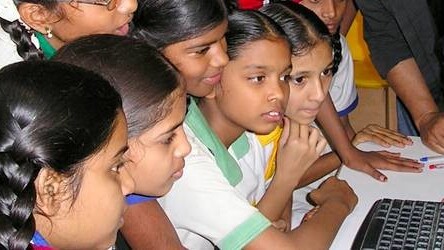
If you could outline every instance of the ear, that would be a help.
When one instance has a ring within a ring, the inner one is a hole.
[[[59,15],[39,4],[29,3],[25,2],[18,6],[18,11],[23,22],[29,26],[33,29],[43,34],[46,34],[48,29],[52,30],[52,24],[60,20],[61,19]]]
[[[63,181],[67,179],[60,174],[49,168],[44,168],[40,170],[35,182],[37,196],[36,203],[36,207],[43,213],[49,216],[53,215],[57,212],[60,207],[60,203],[63,199],[65,193],[66,187],[66,183]]]

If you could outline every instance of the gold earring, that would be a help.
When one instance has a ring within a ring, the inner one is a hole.
[[[50,27],[45,27],[46,35],[48,39],[51,39],[53,36],[52,31]]]

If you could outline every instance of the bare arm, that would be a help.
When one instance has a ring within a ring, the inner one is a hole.
[[[394,90],[397,96],[403,101],[413,118],[415,125],[419,129],[421,138],[424,144],[431,148],[433,150],[440,153],[444,153],[444,116],[439,111],[425,83],[425,81],[420,71],[416,62],[413,58],[409,58],[400,62],[388,72],[387,77],[388,82]],[[412,91],[414,91],[414,95],[412,95]]]
[[[253,249],[257,250],[264,249],[328,249],[337,233],[343,221],[346,217],[353,209],[357,202],[357,198],[353,191],[345,181],[341,181],[332,176],[324,182],[319,188],[310,194],[312,200],[320,206],[319,209],[310,220],[302,224],[298,227],[287,233],[283,233],[271,227],[268,228],[252,241],[244,248],[248,250]]]
[[[177,235],[173,226],[164,212],[156,200],[155,200],[129,206],[129,207],[125,213],[124,218],[125,222],[123,228],[122,226],[121,231],[131,248],[135,250],[142,249],[144,250],[149,249],[184,249]]]
[[[346,115],[339,118],[346,132],[347,136],[350,139],[348,140],[352,140],[356,134],[355,130],[353,128],[350,123],[348,115]]]
[[[319,156],[322,151],[325,147],[326,143],[325,139],[321,136],[319,130],[305,125],[298,124],[297,122],[286,119],[283,132],[279,142],[279,147],[276,162],[276,172],[271,183],[263,197],[257,205],[257,207],[269,220],[274,221],[280,219],[286,205],[289,201],[294,189],[298,184],[301,177],[305,172]]]
[[[302,177],[297,188],[300,188],[305,186],[323,177],[336,169],[342,164],[337,154],[333,152],[330,152],[330,153],[323,155],[317,160],[316,160],[313,164],[306,172]]]
[[[346,132],[334,108],[333,104],[329,95],[324,102],[318,115],[317,119],[326,133],[329,137],[330,141],[344,164],[349,167],[366,173],[370,175],[374,178],[381,181],[386,181],[387,177],[376,169],[384,169],[396,171],[413,172],[420,172],[422,165],[409,159],[403,158],[398,154],[389,153],[367,152],[363,152],[354,147],[349,140]]]

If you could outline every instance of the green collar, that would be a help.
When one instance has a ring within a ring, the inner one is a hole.
[[[43,52],[44,56],[46,59],[50,59],[55,55],[56,51],[54,47],[47,41],[43,34],[39,33],[40,32],[35,32],[35,34],[40,44],[41,49]]]
[[[190,128],[198,139],[211,151],[215,158],[217,166],[218,166],[228,181],[233,187],[237,185],[242,179],[242,173],[240,168],[238,164],[234,158],[230,155],[227,149],[220,140],[214,133],[208,124],[202,113],[200,111],[194,99],[192,97],[188,108],[188,112],[185,121]]]

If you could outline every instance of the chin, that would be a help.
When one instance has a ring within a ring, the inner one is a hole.
[[[260,128],[252,130],[251,131],[256,134],[261,135],[266,135],[272,132],[278,125],[276,124],[275,126],[271,127],[271,126],[268,128]]]

